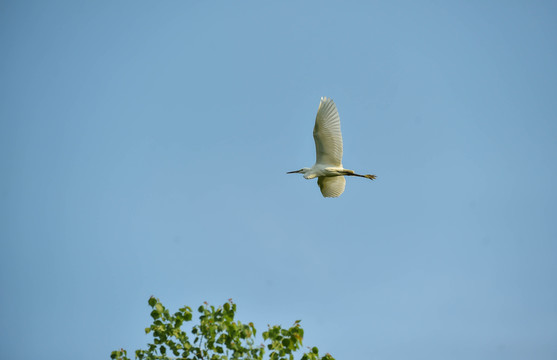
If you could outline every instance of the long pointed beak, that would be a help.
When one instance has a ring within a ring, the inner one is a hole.
[[[293,171],[287,172],[287,174],[300,173],[303,171],[301,170],[296,170],[298,171]]]

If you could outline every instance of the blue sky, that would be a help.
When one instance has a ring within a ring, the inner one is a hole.
[[[147,300],[153,294],[173,311],[184,304],[196,306],[205,301],[218,305],[231,298],[239,305],[239,320],[287,326],[299,318],[306,331],[305,342],[340,359],[553,359],[557,357],[557,51],[557,6],[552,1],[400,1],[386,2],[278,1],[214,2],[188,1],[5,1],[0,4],[0,190],[1,359],[101,359],[120,346],[133,351],[149,341],[143,330],[149,323]],[[345,193],[338,199],[323,199],[315,182],[285,172],[314,164],[313,123],[321,95],[334,98],[341,116],[345,167],[379,176],[375,182],[349,177]]]

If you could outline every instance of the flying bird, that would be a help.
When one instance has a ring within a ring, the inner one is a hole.
[[[355,173],[354,170],[344,169],[342,164],[343,146],[339,115],[335,104],[332,99],[326,97],[322,97],[318,109],[313,133],[316,149],[316,163],[310,168],[303,168],[299,170],[287,172],[287,174],[302,173],[305,179],[309,179],[318,178],[317,183],[324,197],[339,197],[344,191],[346,182],[344,176],[354,176],[366,178],[372,180],[376,179],[376,175],[363,175]]]

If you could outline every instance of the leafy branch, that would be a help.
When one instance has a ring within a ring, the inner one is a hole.
[[[145,330],[146,334],[152,333],[153,342],[148,344],[146,350],[135,350],[135,360],[263,360],[268,349],[268,360],[294,360],[295,352],[301,348],[304,332],[298,319],[290,328],[285,329],[277,325],[268,327],[268,330],[262,333],[264,343],[260,345],[255,345],[256,328],[252,322],[245,324],[234,320],[237,305],[230,300],[217,308],[205,303],[196,310],[200,313],[199,323],[191,328],[191,334],[192,342],[182,327],[184,323],[192,321],[193,315],[192,309],[188,306],[181,307],[176,313],[172,314],[166,309],[158,299],[151,297],[148,302],[152,310],[150,314],[154,322]],[[335,360],[329,353],[320,358],[318,348],[314,347],[302,355],[301,360]],[[117,360],[130,360],[125,349],[121,349],[111,352],[111,358]]]

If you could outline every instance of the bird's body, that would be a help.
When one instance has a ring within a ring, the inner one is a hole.
[[[288,172],[288,174],[295,173],[302,173],[305,179],[309,179],[318,178],[318,184],[324,197],[338,197],[344,192],[345,184],[345,180],[344,176],[354,176],[367,178],[372,180],[377,177],[374,175],[360,175],[351,170],[343,168],[342,164],[343,146],[339,115],[333,100],[322,96],[317,114],[313,134],[316,147],[316,163],[310,168],[303,168],[299,170]]]

